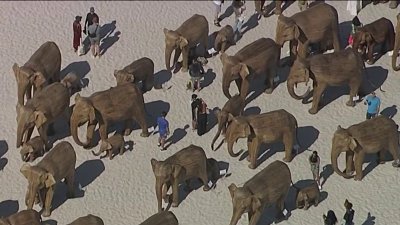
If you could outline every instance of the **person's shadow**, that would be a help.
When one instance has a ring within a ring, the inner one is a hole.
[[[107,35],[107,37],[103,38],[100,47],[100,55],[103,55],[112,45],[118,41],[120,37],[118,36],[122,33],[119,31],[116,32],[112,35],[114,36]]]
[[[395,105],[391,105],[393,106],[388,107],[383,110],[382,110],[380,114],[385,116],[389,118],[393,118],[397,113],[397,106]]]
[[[363,225],[374,225],[375,223],[375,216],[371,216],[371,214],[369,211],[366,219],[362,224]]]
[[[172,145],[177,143],[186,136],[187,132],[186,130],[190,127],[189,126],[187,123],[183,128],[179,128],[175,129],[171,137],[169,137],[166,141],[166,143],[168,143],[165,147],[166,149]]]

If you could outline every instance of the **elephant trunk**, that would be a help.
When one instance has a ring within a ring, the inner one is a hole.
[[[337,150],[334,147],[331,154],[331,158],[332,166],[335,172],[339,175],[347,179],[351,178],[353,176],[346,175],[348,174],[341,172],[343,171],[340,171],[338,167],[338,163],[337,160],[341,153],[341,152]]]
[[[230,155],[230,156],[235,157],[239,156],[240,154],[241,153],[236,153],[236,155],[233,151],[233,148],[234,140],[228,140],[228,151]]]
[[[167,70],[171,70],[170,61],[173,49],[171,48],[166,47],[165,52],[165,62],[166,68]]]
[[[16,148],[20,148],[18,147],[22,146],[22,140],[24,135],[26,131],[26,130],[22,121],[18,121],[17,132],[17,139]]]
[[[157,200],[158,208],[158,212],[159,212],[163,211],[162,204],[162,191],[163,183],[160,182],[156,180],[156,184],[155,188]]]
[[[310,92],[310,88],[307,89],[306,93],[300,96],[298,96],[295,92],[295,87],[297,87],[297,83],[294,81],[290,81],[290,79],[287,83],[287,87],[288,91],[291,96],[292,97],[297,100],[299,100],[303,99],[307,96],[308,96]]]
[[[85,143],[82,143],[79,138],[78,136],[78,132],[79,122],[72,118],[71,121],[71,133],[75,142],[79,145],[84,147],[88,147],[90,145],[93,135],[95,127],[96,124],[92,125],[93,124],[88,123],[87,128],[87,139]]]
[[[223,82],[223,87],[222,85],[223,93],[229,100],[232,97],[229,92],[230,82],[229,80],[224,77]]]
[[[219,124],[217,133],[216,134],[212,141],[211,146],[212,150],[216,151],[214,149],[214,145],[216,141],[220,135],[222,130],[222,126],[224,125],[220,124]]]
[[[241,216],[242,215],[238,213],[237,210],[233,210],[232,219],[231,217],[230,225],[236,225],[238,222]]]
[[[400,70],[400,66],[397,65],[397,59],[399,54],[398,54],[400,47],[400,39],[399,41],[397,37],[395,40],[395,43],[392,56],[392,67],[394,71],[398,71]]]
[[[18,84],[18,102],[20,105],[24,105],[24,97],[26,92],[28,88],[29,82],[25,82],[21,84]]]
[[[36,185],[29,183],[27,196],[26,197],[27,199],[25,200],[27,208],[28,209],[32,209],[34,204],[36,195],[38,191],[38,187]]]

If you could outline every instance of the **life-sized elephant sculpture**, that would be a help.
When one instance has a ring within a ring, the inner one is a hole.
[[[32,209],[33,205],[40,202],[44,209],[42,214],[45,218],[51,215],[51,206],[56,185],[56,183],[65,178],[68,189],[67,197],[70,198],[74,196],[74,180],[75,174],[76,154],[71,144],[65,141],[60,142],[48,153],[44,157],[37,165],[33,166],[26,163],[21,167],[20,171],[28,181],[28,186],[25,198],[25,203],[28,209]]]
[[[232,81],[235,81],[240,93],[241,97],[245,99],[249,90],[250,82],[255,76],[261,76],[265,79],[265,83],[267,87],[265,93],[272,93],[274,86],[274,79],[277,74],[277,70],[279,66],[280,54],[280,48],[272,39],[266,38],[260,38],[244,47],[233,56],[229,56],[225,53],[221,53],[220,59],[223,65],[222,72],[223,74],[222,87],[224,95],[229,99],[232,97],[229,92],[229,88]]]
[[[265,207],[275,203],[277,209],[277,213],[275,217],[275,223],[284,219],[283,211],[285,208],[284,202],[288,194],[291,183],[291,173],[289,167],[283,162],[277,160],[270,164],[246,182],[241,188],[232,183],[228,188],[232,198],[233,212],[230,225],[236,225],[243,214],[248,212],[249,225],[256,225],[262,214]]]
[[[304,95],[299,96],[295,93],[295,89],[298,83],[305,82],[307,86],[310,79],[313,81],[313,91],[312,108],[308,110],[310,114],[318,113],[320,100],[323,93],[328,86],[336,86],[349,85],[350,89],[350,94],[349,101],[347,101],[346,105],[351,106],[355,106],[355,102],[353,98],[357,96],[361,85],[364,78],[363,73],[364,63],[361,57],[361,55],[351,48],[347,48],[333,53],[313,55],[306,59],[298,57],[291,68],[287,80],[287,88],[290,95],[294,98],[298,100],[302,99],[308,96],[310,92],[310,87]]]
[[[19,67],[17,63],[14,63],[12,68],[17,82],[18,92],[18,103],[22,105],[24,104],[24,94],[29,100],[32,96],[32,86],[35,92],[35,89],[39,90],[47,83],[49,84],[53,82],[60,82],[61,58],[61,53],[58,47],[54,42],[48,41],[40,46],[23,66]]]
[[[130,134],[131,130],[130,126],[134,119],[138,122],[142,130],[141,136],[145,137],[149,136],[146,118],[145,108],[143,95],[136,85],[130,83],[126,83],[106,90],[97,92],[88,97],[81,97],[78,93],[75,98],[75,106],[72,113],[71,120],[71,133],[76,143],[81,146],[89,147],[93,138],[95,128],[98,122],[101,141],[105,141],[107,138],[107,127],[110,122],[125,121],[125,136]],[[79,140],[77,128],[88,121],[87,130],[87,139],[85,143],[83,143]]]
[[[82,81],[79,76],[75,73],[73,72],[71,72],[67,74],[60,82],[61,83],[70,90],[70,93],[71,95],[76,92],[81,91],[81,90],[84,85]]]
[[[397,65],[397,59],[399,55],[400,45],[400,13],[398,14],[397,15],[397,22],[395,30],[395,37],[393,53],[392,58],[392,66],[393,70],[398,71],[400,70],[400,66]]]
[[[214,33],[215,35],[214,49],[219,52],[223,53],[231,46],[235,44],[234,37],[234,31],[231,25],[226,25],[218,31]]]
[[[154,64],[153,62],[150,58],[144,57],[133,62],[125,67],[121,70],[115,70],[114,73],[114,77],[116,78],[117,84],[118,85],[128,82],[134,83],[138,84],[140,82],[142,83],[142,87],[141,89],[144,94],[147,91],[151,90],[152,87],[154,82]]]
[[[27,209],[29,210],[23,210],[21,211],[4,218],[0,218],[0,225],[29,225],[41,225],[42,220],[40,214],[36,211],[32,209]]]
[[[194,145],[189,145],[163,161],[159,161],[153,158],[151,160],[152,169],[156,179],[155,189],[157,198],[159,212],[163,210],[161,201],[163,198],[166,203],[170,200],[167,194],[169,187],[172,186],[172,207],[177,207],[179,204],[179,196],[178,187],[181,182],[186,181],[188,187],[191,178],[199,178],[204,184],[203,190],[207,191],[211,188],[208,186],[207,165],[207,158],[205,152],[201,147]]]
[[[366,47],[368,52],[367,61],[368,64],[373,64],[375,61],[373,54],[375,44],[381,44],[381,49],[380,54],[382,55],[389,51],[393,50],[395,42],[395,37],[394,28],[392,22],[388,19],[383,17],[371,23],[357,29],[354,35],[353,46],[354,49],[357,49],[365,54]]]
[[[236,157],[240,154],[233,152],[233,144],[240,138],[247,138],[248,142],[249,162],[250,160],[249,168],[255,169],[260,146],[263,143],[271,143],[279,141],[282,141],[285,147],[285,157],[282,159],[286,162],[290,162],[293,159],[292,152],[295,142],[297,139],[297,129],[298,125],[295,117],[284,109],[283,109],[273,111],[256,115],[234,117],[229,114],[229,124],[226,131],[225,140],[227,144],[229,153],[232,157]],[[298,140],[296,144],[299,144]]]
[[[110,137],[106,140],[101,143],[99,152],[95,153],[96,152],[92,151],[93,155],[98,156],[103,152],[105,151],[106,153],[105,155],[100,157],[101,158],[107,157],[108,156],[110,160],[112,160],[115,154],[123,155],[123,154],[125,150],[125,144],[124,137],[120,134],[116,134]]]
[[[288,17],[281,15],[278,17],[276,29],[276,35],[275,42],[282,47],[286,41],[290,41],[290,56],[292,63],[295,59],[295,56],[299,55],[303,58],[306,58],[309,45],[312,43],[316,44],[325,42],[327,40],[332,39],[333,43],[334,51],[339,51],[340,49],[338,21],[338,13],[334,7],[325,3],[319,3],[312,7]],[[317,20],[314,18],[320,18]]]
[[[92,215],[93,214],[89,214],[86,216],[80,217],[75,220],[71,223],[67,225],[104,225],[104,223],[102,219],[100,217]]]
[[[306,187],[297,190],[296,199],[296,208],[307,210],[311,205],[318,206],[320,197],[320,192],[318,186],[316,182],[314,182],[314,183]]]
[[[188,68],[189,49],[196,47],[199,43],[203,45],[206,51],[208,48],[208,40],[209,28],[207,19],[202,15],[195,14],[184,22],[180,27],[175,30],[169,30],[165,28],[163,29],[165,36],[165,63],[167,70],[171,70],[170,61],[172,52],[175,50],[175,54],[173,62],[174,67],[181,53],[183,61],[182,70],[183,72],[187,72]]]
[[[161,211],[163,212],[159,212],[153,215],[138,225],[177,225],[179,224],[177,219],[173,212],[169,211]]]
[[[25,143],[24,142],[20,151],[22,161],[27,162],[32,162],[37,158],[43,156],[45,153],[45,145],[41,137],[40,136],[36,136]]]
[[[55,82],[45,87],[34,95],[33,98],[29,99],[24,106],[23,106],[18,103],[16,108],[17,114],[17,140],[16,147],[18,148],[29,140],[35,126],[38,130],[39,134],[46,146],[46,150],[52,147],[48,142],[47,129],[57,118],[64,117],[67,122],[69,122],[70,114],[69,103],[70,105],[70,99],[69,90],[65,86],[58,82]],[[26,134],[24,143],[22,139]]]
[[[331,159],[333,168],[336,173],[346,178],[352,178],[353,167],[355,166],[355,180],[362,180],[363,176],[362,165],[366,154],[378,153],[378,163],[383,163],[384,158],[386,151],[389,151],[393,158],[392,166],[396,167],[400,167],[398,143],[399,145],[399,138],[396,124],[393,120],[382,115],[351,126],[346,129],[339,126],[338,127],[333,136],[332,142]],[[346,152],[346,172],[344,173],[339,170],[337,160],[341,152]]]
[[[212,150],[214,150],[214,145],[220,134],[225,135],[227,126],[228,126],[228,120],[229,114],[233,114],[231,115],[235,117],[241,115],[242,115],[245,106],[245,102],[243,98],[239,97],[241,96],[237,94],[236,95],[229,99],[225,104],[222,109],[217,108],[215,112],[216,115],[218,120],[218,129],[216,134],[212,141],[211,146]]]

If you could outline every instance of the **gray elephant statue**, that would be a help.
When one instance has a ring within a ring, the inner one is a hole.
[[[144,57],[133,62],[120,70],[114,70],[114,76],[116,79],[118,85],[128,82],[137,84],[140,82],[143,84],[141,89],[143,93],[150,91],[154,84],[154,62],[150,58]]]
[[[158,205],[158,209],[159,213],[163,210],[161,201],[163,198],[165,202],[169,202],[169,198],[167,195],[168,190],[172,185],[172,207],[177,207],[179,204],[179,196],[178,187],[181,182],[185,181],[188,187],[191,178],[199,178],[203,183],[203,190],[207,191],[211,189],[208,185],[207,164],[207,158],[205,152],[201,147],[194,145],[189,145],[163,161],[159,161],[153,158],[151,160],[152,169],[156,180],[155,188]]]
[[[301,189],[297,189],[296,200],[296,208],[301,209],[302,207],[305,211],[306,210],[312,205],[316,207],[318,206],[320,198],[320,193],[317,182],[312,182],[314,183],[310,185]]]
[[[45,144],[40,136],[36,136],[25,143],[24,142],[20,151],[22,161],[27,162],[32,162],[37,158],[43,156],[45,153]]]
[[[93,150],[92,152],[94,156],[98,156],[103,152],[105,151],[106,153],[105,155],[100,157],[100,159],[104,158],[108,156],[110,160],[112,160],[115,154],[123,155],[123,154],[125,150],[125,144],[124,137],[120,134],[114,134],[114,135],[110,137],[105,141],[104,141],[101,143],[99,152],[95,153]]]
[[[392,164],[393,167],[400,167],[399,152],[398,148],[399,142],[398,127],[395,122],[391,119],[382,115],[376,117],[351,126],[346,129],[339,125],[333,136],[331,154],[331,159],[333,168],[336,173],[346,178],[350,178],[354,168],[356,173],[354,180],[362,180],[363,176],[362,165],[366,154],[378,154],[378,163],[384,163],[384,159],[386,151],[389,151],[394,160]],[[341,152],[346,152],[346,168],[345,173],[339,170],[337,160]]]
[[[17,142],[16,147],[19,148],[24,143],[30,140],[34,127],[36,127],[40,136],[45,144],[47,150],[51,148],[51,146],[48,142],[47,129],[57,118],[64,117],[68,124],[69,123],[70,115],[70,107],[69,109],[70,99],[69,91],[63,84],[56,82],[45,87],[34,95],[33,98],[29,99],[24,106],[23,106],[18,103],[16,108],[17,114]],[[25,141],[22,140],[25,134]]]
[[[177,219],[173,212],[169,211],[161,211],[163,212],[159,212],[153,215],[138,225],[177,225],[179,224]]]
[[[56,186],[56,184],[65,178],[65,181],[68,187],[67,197],[71,199],[74,195],[75,168],[76,162],[76,154],[74,149],[71,144],[65,141],[60,142],[48,153],[44,157],[36,166],[32,166],[26,163],[21,167],[20,171],[28,181],[28,186],[25,198],[25,203],[28,209],[32,209],[34,204],[40,202],[44,210],[42,214],[45,218],[51,216],[51,206]]]
[[[42,219],[39,213],[36,211],[32,209],[27,209],[29,210],[23,210],[19,212],[13,214],[9,216],[4,218],[0,218],[0,225],[22,225],[26,224],[33,225],[41,225]]]
[[[204,46],[206,52],[208,48],[208,42],[209,26],[206,17],[202,15],[195,14],[185,21],[180,27],[175,30],[169,30],[165,28],[163,30],[165,37],[165,63],[167,70],[171,70],[170,61],[172,53],[175,49],[175,55],[173,61],[173,67],[175,65],[181,53],[182,53],[183,62],[182,69],[183,72],[187,72],[188,68],[188,64],[189,50],[195,47],[200,43]]]
[[[93,214],[89,214],[86,216],[80,217],[75,220],[71,223],[67,224],[70,225],[104,225],[104,223],[102,219],[100,217],[92,215]]]
[[[32,86],[33,88],[33,94],[37,90],[41,90],[44,85],[60,81],[61,59],[61,53],[58,47],[55,42],[48,41],[40,46],[23,66],[19,67],[17,63],[14,63],[12,68],[17,82],[18,92],[18,102],[20,105],[24,105],[24,96],[25,94],[28,101],[32,96]]]
[[[214,45],[214,49],[219,52],[224,53],[230,46],[235,45],[234,36],[234,31],[231,25],[226,25],[218,31],[214,33],[215,37]]]
[[[277,75],[277,70],[279,66],[280,54],[280,48],[272,39],[266,38],[261,38],[247,45],[240,50],[233,56],[229,56],[225,53],[220,54],[220,59],[223,65],[222,71],[223,75],[222,82],[222,89],[225,96],[229,99],[232,97],[229,92],[229,88],[232,81],[235,81],[240,93],[240,95],[244,100],[248,93],[251,80],[256,76],[265,78],[265,85],[267,86],[266,93],[272,93],[274,86],[274,79]]]
[[[234,117],[229,114],[229,119],[230,123],[227,128],[225,138],[228,148],[229,154],[233,157],[237,157],[239,153],[233,153],[233,144],[240,138],[247,138],[249,156],[248,158],[250,162],[249,167],[251,169],[255,169],[257,164],[257,159],[261,143],[273,143],[279,141],[283,142],[285,149],[285,156],[282,161],[289,162],[293,159],[292,152],[296,140],[298,145],[297,134],[298,123],[295,117],[284,109],[281,109],[257,115],[242,116]]]
[[[232,200],[233,212],[230,225],[236,225],[243,214],[248,212],[249,225],[256,225],[260,218],[265,207],[271,204],[276,204],[277,212],[275,217],[276,223],[284,218],[285,200],[288,194],[292,182],[290,169],[284,162],[276,160],[255,175],[244,184],[243,187],[238,187],[233,183],[228,187]]]
[[[102,142],[107,139],[107,127],[110,122],[123,121],[125,122],[125,136],[129,135],[131,131],[131,125],[135,119],[139,124],[142,130],[141,136],[145,137],[149,136],[148,128],[146,118],[145,105],[143,95],[136,85],[131,83],[125,83],[111,88],[107,90],[97,92],[88,97],[81,97],[78,93],[75,97],[75,105],[71,117],[71,133],[74,139],[77,144],[86,148],[90,147],[96,125],[99,123],[99,129],[100,137]],[[86,135],[87,139],[85,143],[81,142],[78,136],[78,127],[86,123],[88,122]]]

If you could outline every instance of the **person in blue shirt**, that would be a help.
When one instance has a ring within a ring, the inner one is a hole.
[[[166,139],[170,132],[169,129],[169,123],[165,118],[167,114],[164,110],[161,114],[161,116],[157,118],[157,124],[159,132],[158,146],[159,146],[161,150],[166,150],[165,146]]]
[[[380,110],[380,104],[381,102],[379,97],[377,97],[375,92],[372,92],[371,95],[367,96],[366,100],[364,101],[364,105],[368,104],[367,112],[366,117],[366,119],[370,119],[376,117],[378,114]]]

